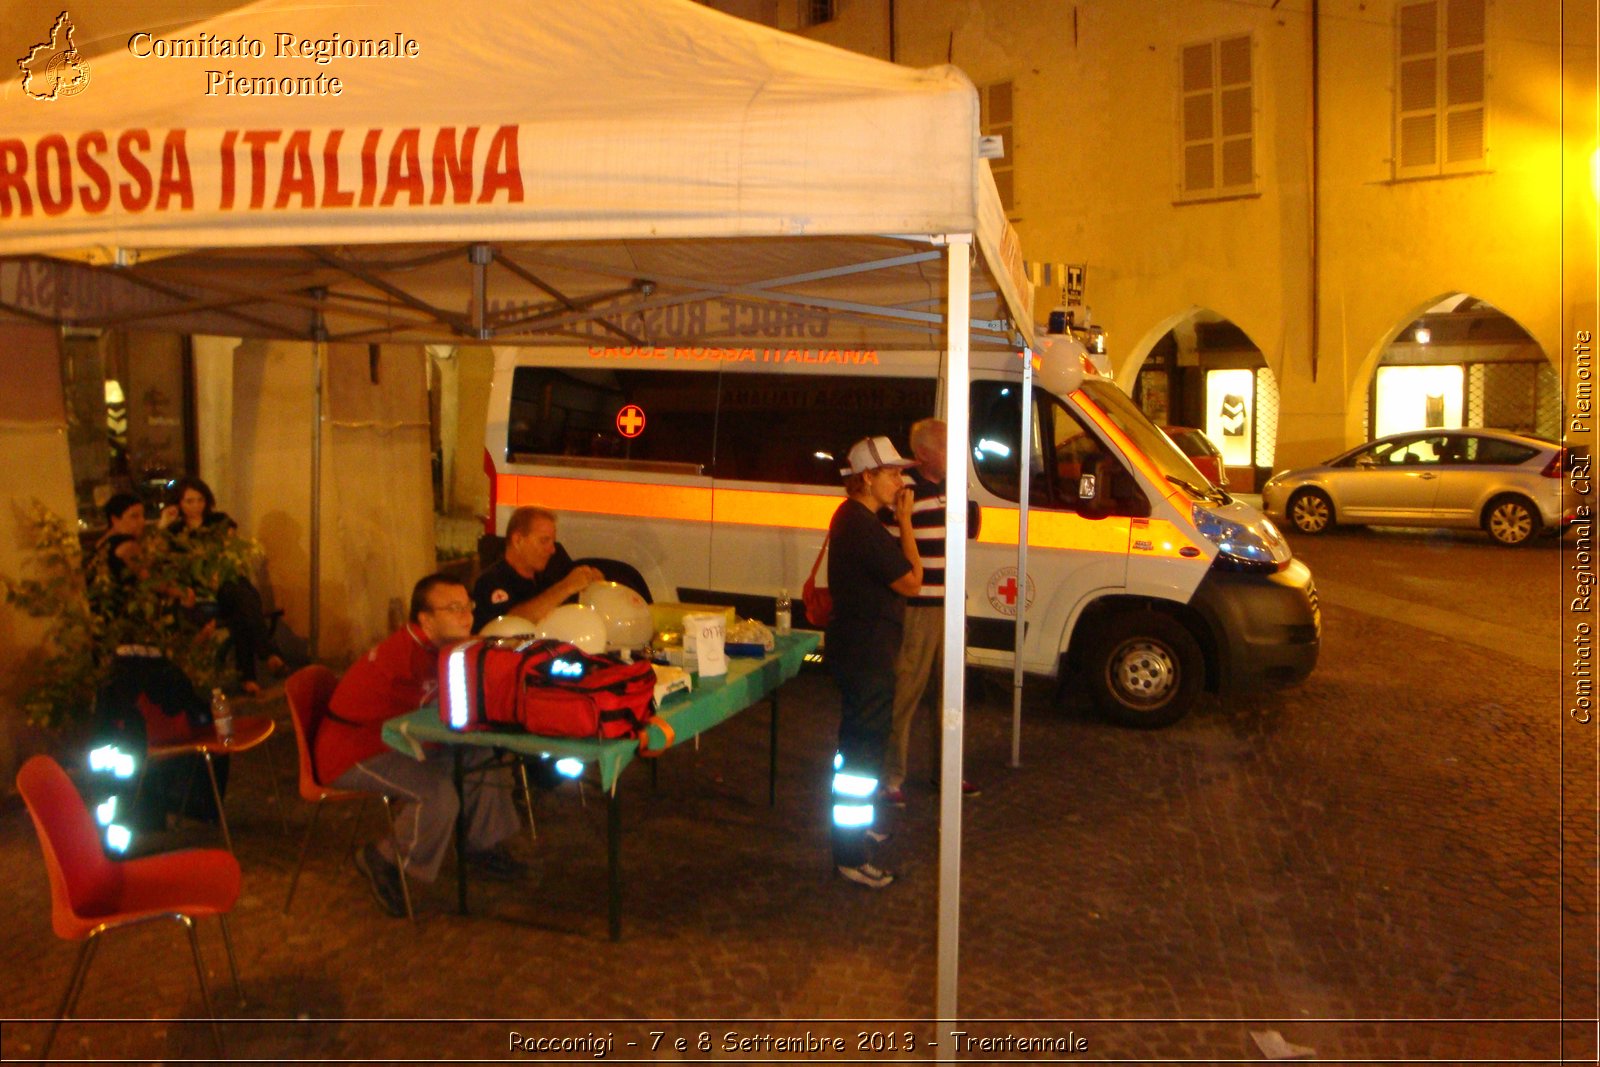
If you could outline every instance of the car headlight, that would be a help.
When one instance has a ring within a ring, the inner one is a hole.
[[[1200,534],[1218,546],[1219,552],[1215,565],[1226,569],[1254,572],[1275,573],[1290,561],[1292,554],[1286,541],[1270,519],[1263,517],[1259,522],[1259,530],[1225,517],[1202,505],[1195,504],[1192,513],[1193,521]]]

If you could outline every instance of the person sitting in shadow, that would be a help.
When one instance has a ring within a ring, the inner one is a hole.
[[[264,659],[269,669],[278,674],[285,670],[285,662],[273,643],[272,629],[266,618],[260,591],[243,575],[226,578],[211,589],[196,589],[196,595],[214,605],[215,619],[228,632],[242,692],[250,696],[259,695],[258,661]],[[202,551],[207,541],[218,541],[235,536],[239,524],[226,513],[217,510],[214,493],[202,479],[187,475],[173,482],[160,522],[172,552]]]

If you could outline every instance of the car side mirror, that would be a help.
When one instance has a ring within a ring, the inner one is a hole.
[[[1085,473],[1079,476],[1078,485],[1078,495],[1081,501],[1093,500],[1097,493],[1097,479],[1094,473]]]

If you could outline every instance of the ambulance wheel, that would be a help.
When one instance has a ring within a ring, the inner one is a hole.
[[[1095,703],[1109,720],[1127,727],[1151,729],[1172,725],[1184,716],[1195,701],[1204,683],[1204,658],[1196,640],[1179,621],[1154,611],[1113,616],[1093,644],[1086,671]]]

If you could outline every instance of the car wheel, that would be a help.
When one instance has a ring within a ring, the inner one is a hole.
[[[1483,514],[1482,527],[1498,544],[1508,547],[1516,547],[1526,544],[1539,532],[1542,525],[1538,512],[1526,498],[1513,495],[1504,495],[1491,501]]]
[[[1325,493],[1314,488],[1298,491],[1291,499],[1288,506],[1288,516],[1293,526],[1298,532],[1313,536],[1323,533],[1334,525],[1334,510],[1331,501]]]
[[[1103,715],[1121,725],[1136,728],[1158,728],[1174,724],[1186,714],[1204,685],[1204,658],[1195,639],[1180,621],[1153,611],[1113,616],[1095,641],[1086,667],[1092,695]]]

